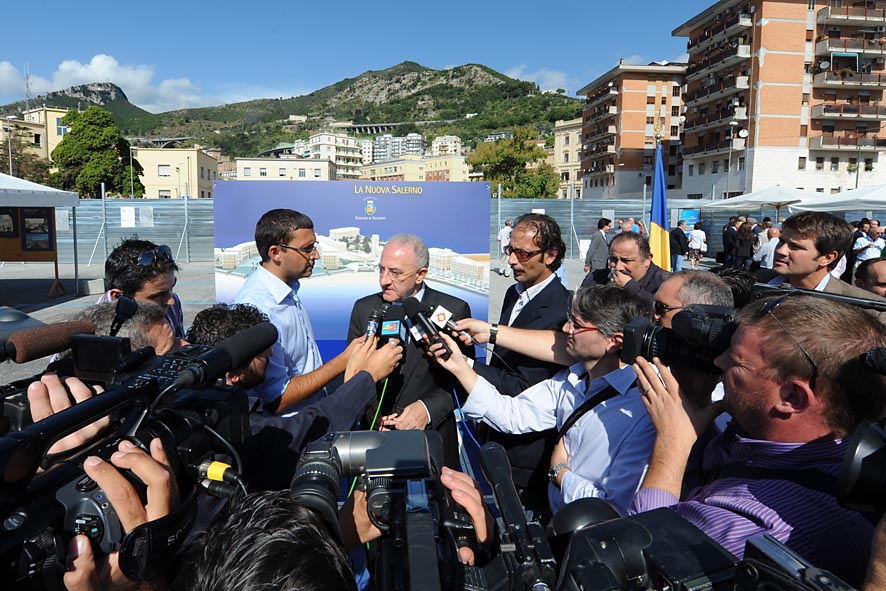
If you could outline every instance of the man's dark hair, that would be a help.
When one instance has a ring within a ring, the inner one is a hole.
[[[733,303],[732,305],[737,308],[741,308],[750,303],[752,295],[753,288],[757,278],[749,272],[742,269],[729,268],[725,266],[720,266],[710,270],[715,274],[728,286],[732,293]]]
[[[251,304],[216,304],[211,307],[202,310],[195,316],[192,326],[187,332],[186,339],[189,343],[213,346],[243,330],[269,320],[267,315]]]
[[[767,217],[763,217],[762,222],[764,223],[768,222],[771,223],[772,221],[770,217],[766,216]]]
[[[336,545],[316,514],[292,499],[289,490],[250,494],[228,508],[207,530],[188,542],[176,567],[175,579],[170,587],[174,590],[250,591],[257,590],[296,591],[356,590],[356,584],[342,548]]]
[[[597,327],[602,334],[609,336],[624,330],[624,326],[637,317],[643,317],[652,320],[653,316],[653,310],[650,303],[634,293],[622,287],[605,285],[597,285],[583,288],[570,295],[569,304],[571,309],[582,319]]]
[[[870,286],[871,282],[872,282],[871,269],[875,264],[886,261],[886,256],[882,256],[876,258],[868,259],[860,263],[855,272],[856,281],[864,285]]]
[[[140,291],[145,283],[168,273],[179,269],[172,257],[162,256],[156,251],[158,245],[150,241],[132,238],[122,240],[120,244],[112,250],[105,262],[105,290],[118,289],[126,295],[131,296]],[[153,261],[148,265],[139,265],[139,259],[145,254],[154,250]]]
[[[514,229],[521,225],[534,229],[536,233],[532,241],[542,250],[547,253],[548,252],[556,251],[555,257],[551,264],[546,266],[552,271],[556,271],[560,266],[565,255],[566,247],[561,235],[561,231],[559,225],[554,218],[545,214],[530,213],[522,215],[515,219],[514,225]]]
[[[878,320],[861,309],[853,306],[815,297],[798,295],[786,297],[771,313],[761,314],[762,310],[778,296],[763,299],[742,309],[738,317],[739,322],[759,330],[764,342],[763,357],[769,366],[768,379],[782,383],[793,378],[811,380],[813,370],[812,364],[800,348],[805,349],[817,367],[815,394],[825,399],[826,419],[837,437],[850,434],[861,420],[878,421],[886,410],[886,377],[866,368],[860,356],[872,349],[886,346],[886,332]]]
[[[848,223],[834,215],[826,212],[801,212],[791,216],[782,223],[782,231],[789,229],[797,233],[805,239],[812,239],[820,256],[837,251],[837,256],[828,268],[832,270],[837,264],[841,256],[845,254],[851,246],[853,241],[853,234]]]
[[[612,222],[610,219],[606,218],[601,218],[598,220],[597,227],[600,231],[601,230],[606,226],[611,224]]]
[[[610,250],[613,245],[619,242],[631,240],[637,244],[641,258],[645,259],[652,255],[649,243],[647,238],[633,231],[623,232],[616,235],[612,240],[610,244]]]
[[[291,236],[299,229],[313,229],[313,222],[309,217],[299,212],[289,209],[275,209],[264,213],[256,224],[255,233],[256,246],[263,263],[269,260],[268,250],[272,245],[287,244]]]

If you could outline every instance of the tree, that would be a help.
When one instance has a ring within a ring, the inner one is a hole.
[[[13,122],[9,122],[9,127],[3,127],[8,130],[6,139],[0,144],[0,172],[8,173],[10,143],[12,151],[12,174],[19,178],[42,184],[46,184],[49,180],[49,172],[51,165],[49,161],[43,159],[37,154],[31,151],[34,146],[26,139],[29,133],[27,129],[17,125]]]
[[[144,196],[144,187],[140,180],[143,168],[136,160],[132,161],[132,178],[129,165],[129,144],[116,126],[110,113],[96,106],[91,106],[82,112],[69,111],[62,122],[69,127],[69,131],[50,155],[59,170],[51,176],[50,181],[54,186],[67,190],[76,190],[84,198],[99,198],[101,194],[101,183],[105,184],[106,193],[125,195],[130,192],[130,178],[134,179],[135,196]]]
[[[483,173],[485,180],[489,181],[493,189],[501,182],[502,188],[502,196],[506,198],[555,198],[559,183],[557,175],[553,168],[542,161],[548,156],[544,149],[540,148],[531,141],[534,137],[534,132],[529,128],[516,127],[512,138],[479,144],[476,149],[466,160],[475,169]],[[528,166],[539,163],[537,167],[532,168]]]

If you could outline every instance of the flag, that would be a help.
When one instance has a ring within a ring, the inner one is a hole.
[[[656,142],[655,166],[652,203],[649,234],[649,243],[654,263],[666,271],[671,271],[670,241],[666,192],[666,182],[662,159],[660,142]]]

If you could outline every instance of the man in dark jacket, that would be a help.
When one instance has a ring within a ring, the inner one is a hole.
[[[499,324],[507,326],[536,330],[561,330],[566,321],[569,293],[555,273],[561,263],[566,252],[559,225],[552,217],[542,214],[527,214],[517,219],[506,250],[510,267],[517,282],[508,289],[504,298]],[[548,469],[556,434],[556,430],[519,434],[501,434],[489,427],[487,439],[498,442],[506,448],[512,469],[513,479],[524,507],[535,512],[547,510],[548,505],[547,497]],[[543,362],[496,345],[489,365],[474,364],[475,372],[485,378],[502,394],[515,396],[532,386],[551,377],[565,366]]]
[[[608,268],[608,259],[609,249],[606,237],[606,233],[611,227],[611,220],[604,218],[600,218],[597,224],[598,230],[592,236],[591,241],[586,256],[584,267],[585,273],[596,270]]]
[[[686,224],[685,220],[680,220],[677,227],[672,229],[670,235],[671,271],[678,272],[682,270],[684,258],[689,252],[688,241],[686,235]]]
[[[609,269],[589,272],[582,282],[581,287],[596,285],[614,284],[625,288],[636,293],[651,303],[654,299],[654,295],[663,281],[668,277],[669,273],[653,263],[651,250],[647,239],[634,232],[624,232],[615,236],[610,245]]]

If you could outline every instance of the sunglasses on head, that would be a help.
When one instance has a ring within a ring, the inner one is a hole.
[[[171,249],[166,245],[162,245],[142,253],[137,259],[137,263],[139,266],[148,267],[153,265],[157,260],[164,259],[171,261],[173,260]]]
[[[787,294],[770,301],[762,306],[755,316],[758,319],[767,315],[771,317],[798,348],[809,362],[812,368],[812,373],[809,382],[810,389],[814,390],[817,381],[818,369],[817,365],[811,355],[797,340],[787,329],[773,312],[785,301],[790,294]]]

